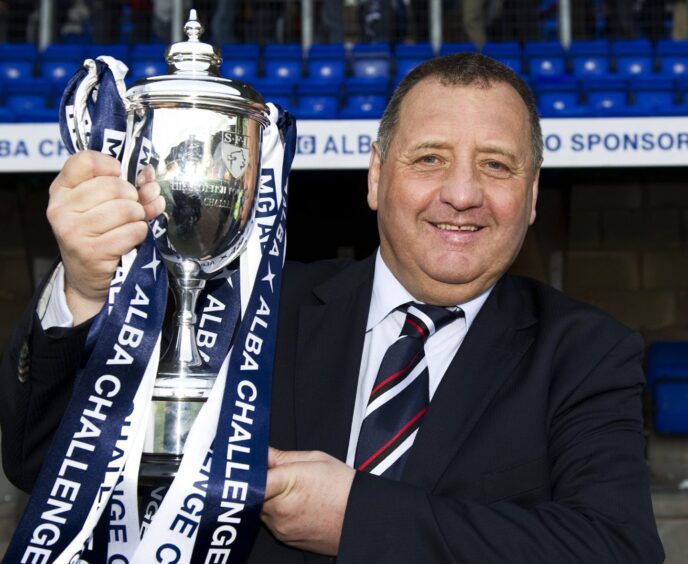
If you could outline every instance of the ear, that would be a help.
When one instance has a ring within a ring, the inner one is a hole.
[[[367,200],[370,210],[377,211],[378,207],[378,188],[380,176],[380,170],[381,166],[378,143],[374,141],[371,151],[368,173],[368,189]]]
[[[529,225],[533,224],[536,218],[536,206],[539,189],[539,169],[534,177],[532,186],[531,190],[532,190],[531,194],[532,198],[531,205],[531,212],[530,216]]]

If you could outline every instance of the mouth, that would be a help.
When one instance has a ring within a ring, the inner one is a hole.
[[[438,229],[445,231],[460,232],[475,232],[479,231],[483,227],[475,225],[456,225],[448,223],[433,223],[433,226]]]

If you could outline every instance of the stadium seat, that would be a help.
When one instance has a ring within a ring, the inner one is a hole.
[[[657,62],[659,66],[658,72],[662,77],[669,78],[680,78],[688,74],[688,40],[679,41],[667,40],[659,40],[656,45]]]
[[[47,45],[40,55],[40,59],[43,61],[72,61],[80,63],[86,58],[86,53],[85,46],[81,44],[63,43],[54,43]]]
[[[254,60],[231,59],[223,61],[220,68],[220,72],[223,77],[229,78],[250,83],[256,79],[258,72],[258,63]]]
[[[334,44],[314,44],[310,47],[306,64],[306,71],[308,80],[312,81],[339,82],[343,81],[346,75],[346,65],[347,63],[345,46],[341,43]]]
[[[118,43],[116,44],[89,44],[85,46],[84,53],[84,58],[92,58],[94,59],[100,56],[110,56],[127,64],[129,60],[129,48],[128,44]]]
[[[671,115],[676,112],[677,92],[675,86],[674,81],[670,79],[652,78],[641,79],[630,82],[633,105],[638,115],[645,115],[649,116],[658,115]]]
[[[676,341],[658,341],[649,346],[647,370],[648,389],[654,405],[654,428],[658,433],[679,434],[688,434],[688,342]]]
[[[222,46],[221,52],[223,61],[220,68],[220,72],[223,77],[229,78],[250,83],[254,81],[259,73],[260,50],[258,45],[254,43],[241,44],[233,43],[227,43]]]
[[[300,44],[266,44],[264,51],[265,78],[273,80],[281,80],[289,82],[295,82],[301,77],[303,64],[302,49]]]
[[[15,61],[0,61],[0,78],[2,82],[11,81],[15,81],[29,79],[32,77],[33,69],[33,64],[27,61],[22,61],[19,60]]]
[[[621,76],[646,76],[654,73],[655,59],[654,51],[650,41],[646,39],[635,39],[633,40],[616,40],[611,43],[611,53],[616,65],[616,73]]]
[[[294,105],[294,82],[277,79],[271,79],[266,78],[262,79],[257,79],[251,84],[256,90],[262,94],[266,102],[272,102],[281,106],[286,109],[291,109]]]
[[[501,62],[519,74],[523,73],[523,58],[520,43],[516,42],[487,42],[483,48],[482,53]]]
[[[351,56],[352,73],[355,78],[366,80],[373,80],[388,79],[390,76],[390,63],[391,55],[389,44],[382,42],[383,43],[360,44],[356,44],[352,47]]]
[[[601,80],[597,81],[587,81],[582,84],[584,94],[586,111],[590,112],[590,115],[605,117],[631,115],[633,111],[628,102],[628,87],[627,82],[620,80],[615,81],[609,80]]]
[[[534,90],[538,103],[538,111],[542,117],[575,117],[580,116],[582,111],[580,101],[580,94],[576,80],[570,79],[568,80],[562,80],[560,84],[555,82],[535,83]]]
[[[14,113],[11,109],[4,107],[0,107],[0,123],[11,123],[16,121],[16,117]]]
[[[337,117],[340,93],[340,83],[319,81],[303,81],[297,85],[297,103],[293,110],[297,118],[308,119],[332,119]]]
[[[448,43],[443,43],[440,47],[439,55],[446,55],[455,53],[466,52],[476,52],[476,46],[471,42],[446,42]]]
[[[433,49],[431,43],[419,43],[417,44],[398,44],[395,49],[394,59],[396,63],[395,82],[397,83],[414,68],[434,55]]]
[[[566,54],[560,42],[558,41],[541,41],[539,42],[526,42],[524,49],[524,54],[529,76],[535,79],[542,77],[556,77],[563,76],[566,72]]]
[[[53,87],[61,90],[64,88],[69,80],[81,65],[81,62],[70,60],[72,61],[44,61],[41,65],[40,76],[50,82]]]
[[[339,117],[347,119],[378,119],[381,117],[387,102],[386,96],[378,95],[363,95],[355,94],[347,96],[345,106],[339,111]]]
[[[130,66],[130,81],[137,81],[142,79],[165,74],[167,73],[167,63],[163,60],[159,61],[147,60],[133,60]]]
[[[161,43],[153,43],[149,44],[137,43],[132,45],[129,54],[130,59],[132,62],[139,61],[165,62],[165,55],[166,45]]]
[[[33,43],[4,43],[0,45],[0,61],[25,61],[31,63],[35,63],[38,59],[38,53],[36,45]]]
[[[574,75],[580,78],[584,78],[592,76],[603,76],[609,74],[611,57],[609,45],[606,40],[581,40],[572,42],[569,49],[569,55],[571,63],[571,68]]]
[[[17,122],[46,123],[57,122],[58,118],[58,108],[48,108],[46,102],[46,97],[39,95],[10,95],[5,97],[5,106],[14,113]]]

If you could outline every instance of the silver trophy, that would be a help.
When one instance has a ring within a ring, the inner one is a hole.
[[[268,125],[268,109],[260,95],[248,85],[219,77],[220,54],[216,48],[198,40],[204,29],[196,18],[196,10],[192,10],[184,29],[189,40],[173,44],[167,50],[168,74],[140,80],[126,92],[127,127],[122,169],[131,183],[145,166],[152,166],[166,203],[167,235],[155,238],[168,270],[176,304],[175,319],[170,345],[161,358],[153,393],[153,415],[148,427],[141,467],[141,485],[146,486],[165,484],[172,479],[178,467],[186,437],[201,407],[208,397],[216,376],[204,362],[197,348],[194,324],[197,299],[207,280],[231,263],[241,254],[252,228],[260,173],[263,128]]]

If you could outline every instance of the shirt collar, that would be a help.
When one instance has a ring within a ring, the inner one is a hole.
[[[372,296],[366,330],[369,331],[394,311],[402,305],[414,300],[413,296],[409,293],[397,279],[385,263],[378,248],[376,257]],[[467,330],[468,330],[494,287],[493,285],[480,295],[465,303],[456,305],[463,310]]]

